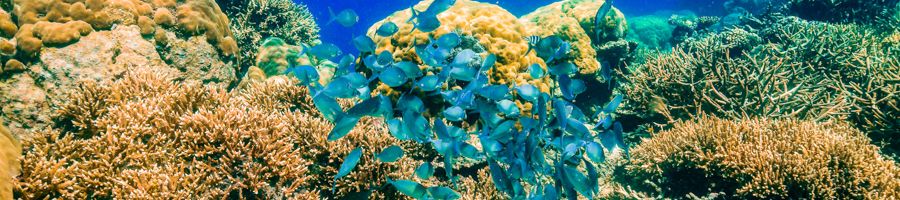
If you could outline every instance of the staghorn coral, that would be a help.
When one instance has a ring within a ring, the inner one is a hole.
[[[787,9],[791,12],[804,19],[830,22],[871,24],[884,27],[890,27],[891,24],[886,22],[890,21],[892,14],[898,11],[897,5],[900,1],[896,0],[831,0],[827,1],[813,0],[787,0]]]
[[[306,89],[295,85],[295,81],[277,77],[261,83],[252,83],[239,92],[227,93],[220,87],[205,86],[193,81],[181,83],[172,82],[175,76],[164,71],[142,68],[109,85],[87,82],[83,83],[59,112],[57,128],[36,133],[34,137],[25,139],[22,175],[18,177],[15,195],[21,198],[177,198],[289,198],[314,199],[330,191],[334,175],[344,156],[354,147],[363,147],[365,152],[358,169],[338,182],[337,197],[365,191],[387,177],[409,177],[414,165],[409,157],[394,163],[374,162],[372,155],[386,146],[397,143],[377,120],[366,118],[344,139],[328,143],[325,138],[333,125],[322,117],[312,106]],[[396,193],[377,189],[373,197],[389,198]]]
[[[669,121],[695,118],[701,113],[732,119],[747,117],[795,118],[819,121],[834,119],[847,120],[880,142],[885,141],[889,143],[887,150],[898,149],[897,118],[900,86],[891,83],[900,71],[896,57],[897,48],[886,45],[883,40],[866,28],[853,25],[835,25],[803,21],[793,17],[775,17],[750,30],[734,29],[696,39],[690,39],[672,53],[660,55],[650,59],[630,77],[631,83],[624,88],[637,112],[643,114],[645,119],[662,117]]]
[[[243,60],[240,65],[242,70],[246,70],[250,66],[257,60],[256,56],[262,42],[271,37],[277,37],[282,39],[289,44],[310,44],[319,39],[319,28],[315,21],[315,19],[306,6],[301,3],[295,3],[289,0],[236,0],[232,1],[225,1],[219,2],[225,12],[232,20],[231,26],[238,44],[242,48],[240,54]]]
[[[411,17],[411,12],[407,9],[396,12],[385,19],[375,23],[368,31],[368,35],[373,38],[378,46],[376,52],[389,51],[394,54],[395,59],[421,62],[413,50],[413,41],[418,45],[426,44],[430,38],[436,38],[450,32],[456,32],[463,36],[470,36],[475,38],[480,46],[484,47],[487,52],[495,54],[498,58],[497,64],[489,73],[491,83],[500,84],[520,84],[529,83],[539,88],[543,91],[550,91],[549,78],[537,79],[531,79],[526,69],[532,64],[538,63],[543,66],[544,62],[534,54],[524,55],[528,47],[526,37],[526,26],[518,23],[516,17],[504,9],[496,5],[468,0],[458,0],[454,6],[438,16],[442,26],[433,32],[425,33],[418,30],[411,32],[413,25],[405,22]],[[398,33],[391,37],[376,36],[375,31],[381,24],[388,21],[393,22],[399,26]],[[422,1],[413,7],[418,10],[424,10],[433,1]]]
[[[552,35],[556,35],[572,44],[572,51],[564,61],[570,61],[578,66],[580,74],[592,75],[600,69],[600,63],[597,59],[598,53],[594,46],[602,45],[606,43],[624,39],[628,30],[628,25],[622,12],[614,8],[604,17],[604,22],[600,22],[603,27],[594,27],[595,16],[597,11],[606,1],[600,0],[570,0],[558,2],[542,7],[531,13],[521,17],[520,22],[528,26],[528,35],[534,35],[545,37]],[[603,31],[598,39],[596,30]],[[616,59],[609,62],[618,62]]]
[[[0,125],[0,199],[12,199],[13,197],[12,193],[14,185],[14,177],[18,176],[20,169],[19,161],[18,159],[22,152],[21,146],[17,138],[4,126]]]
[[[748,119],[732,121],[717,118],[703,117],[694,122],[680,122],[672,129],[664,131],[633,149],[631,160],[620,165],[616,174],[618,178],[640,190],[667,198],[684,198],[690,196],[718,195],[722,198],[751,199],[787,199],[791,198],[830,199],[895,199],[900,197],[900,170],[895,163],[881,156],[876,146],[870,144],[865,134],[847,125],[839,123],[821,123],[793,120]]]

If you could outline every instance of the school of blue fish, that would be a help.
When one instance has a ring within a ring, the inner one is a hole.
[[[491,85],[487,74],[497,62],[497,56],[490,54],[483,56],[470,49],[460,49],[461,37],[458,33],[449,33],[415,46],[417,55],[424,66],[412,61],[395,61],[391,52],[376,52],[377,45],[370,37],[363,35],[352,39],[353,45],[361,54],[341,56],[342,52],[335,45],[326,43],[304,48],[304,53],[314,60],[330,60],[340,57],[331,82],[325,85],[319,84],[319,75],[314,66],[291,66],[285,73],[293,74],[303,85],[308,87],[315,107],[336,126],[327,137],[329,141],[336,141],[349,134],[363,116],[383,118],[392,136],[400,140],[429,144],[442,156],[444,166],[453,166],[463,158],[486,162],[496,189],[516,199],[576,199],[579,195],[590,198],[599,193],[599,175],[597,164],[604,162],[606,158],[605,152],[622,151],[627,156],[628,149],[623,140],[622,125],[613,119],[617,107],[623,100],[623,96],[614,96],[602,110],[594,116],[588,116],[570,101],[587,90],[584,81],[572,77],[579,71],[575,64],[561,61],[569,52],[572,45],[557,36],[540,37],[534,36],[526,38],[529,43],[528,53],[533,51],[546,61],[547,71],[537,62],[526,69],[533,80],[549,76],[557,83],[554,89],[560,92],[561,96],[543,92],[533,85]],[[440,186],[427,187],[411,180],[386,180],[384,184],[393,186],[401,193],[417,199],[457,199],[461,196],[450,187]],[[456,0],[436,0],[422,12],[410,7],[413,16],[406,22],[414,25],[414,31],[430,32],[441,26],[437,15],[449,9]],[[335,181],[351,173],[362,157],[362,147],[358,147],[345,157],[339,171],[334,177]],[[378,162],[395,162],[405,155],[402,147],[393,144],[373,155]],[[332,21],[346,27],[352,27],[359,19],[353,10],[344,10],[337,14],[332,13]],[[381,94],[373,96],[371,90],[380,83],[402,93],[396,100]],[[397,24],[386,22],[377,27],[376,36],[388,37],[398,33]],[[430,162],[425,162],[413,172],[420,179],[433,178],[435,169]],[[344,113],[336,99],[357,99],[361,100]],[[530,113],[523,113],[516,104],[517,100],[534,104]],[[455,185],[454,167],[444,167],[446,177]],[[444,102],[426,104],[421,98],[439,97]],[[464,121],[474,125],[477,131],[469,132],[461,126]],[[609,5],[603,5],[597,16],[608,12]],[[524,183],[533,186],[527,192]],[[551,182],[539,181],[550,177]],[[480,144],[480,151],[472,144]]]

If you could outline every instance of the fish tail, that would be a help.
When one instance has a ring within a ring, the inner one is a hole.
[[[411,5],[410,8],[412,14],[410,18],[407,21],[407,23],[411,22],[415,19],[418,18],[418,14],[419,14],[417,10],[414,9],[413,5]]]
[[[326,24],[326,26],[329,25],[335,21],[337,17],[336,16],[331,7],[329,7],[327,8],[329,13],[330,19]]]

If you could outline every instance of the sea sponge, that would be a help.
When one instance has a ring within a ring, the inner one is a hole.
[[[736,121],[725,120],[717,118],[703,117],[694,122],[679,122],[671,129],[660,133],[632,149],[631,159],[617,169],[616,177],[637,189],[666,198],[681,198],[689,194],[695,196],[719,195],[727,199],[787,199],[791,198],[812,199],[900,199],[900,170],[895,163],[879,154],[879,148],[869,143],[864,133],[842,123],[820,123],[792,120],[747,119]]]
[[[77,41],[83,36],[93,31],[91,27],[88,23],[81,21],[71,21],[64,23],[48,22],[42,21],[35,24],[33,28],[36,37],[41,38],[44,46],[65,45]]]
[[[22,153],[21,145],[18,140],[18,138],[15,138],[6,127],[0,125],[0,199],[13,199],[13,195],[12,193],[14,185],[13,183],[14,177],[18,175],[21,167],[20,167],[18,158]]]
[[[319,28],[314,17],[307,7],[303,3],[295,2],[288,0],[235,0],[221,3],[223,9],[232,21],[231,26],[238,46],[242,47],[240,54],[242,59],[240,65],[241,69],[245,69],[254,64],[257,59],[256,56],[261,43],[268,38],[273,37],[277,37],[283,39],[286,43],[294,45],[306,44],[310,45],[315,41],[319,39]]]
[[[394,13],[385,19],[375,23],[368,31],[368,35],[373,38],[378,46],[376,52],[388,51],[392,52],[396,60],[406,60],[422,63],[414,52],[413,44],[414,40],[417,45],[425,44],[431,38],[436,38],[453,31],[464,37],[471,36],[478,40],[478,44],[486,49],[488,53],[495,54],[498,58],[495,67],[488,72],[491,84],[523,84],[528,83],[538,87],[541,91],[548,92],[550,87],[550,80],[548,76],[541,79],[532,79],[527,72],[528,65],[536,64],[545,65],[542,59],[533,54],[525,54],[528,48],[526,38],[526,26],[518,22],[515,16],[499,6],[492,4],[466,0],[458,0],[451,8],[437,16],[441,23],[441,27],[432,32],[412,31],[413,24],[405,22],[412,16],[409,8]],[[390,37],[376,36],[375,32],[378,26],[389,21],[395,23],[399,28],[397,34]],[[432,0],[419,2],[414,8],[418,10],[425,10]]]
[[[327,136],[333,127],[314,107],[306,88],[297,86],[296,80],[277,76],[264,82],[252,83],[245,89],[229,93],[220,87],[207,87],[195,82],[173,82],[174,76],[147,68],[138,68],[114,83],[103,85],[91,81],[83,83],[60,109],[56,129],[42,131],[23,141],[25,147],[22,165],[22,175],[18,177],[15,194],[20,198],[173,198],[177,199],[232,198],[298,198],[339,197],[374,189],[373,198],[398,198],[395,191],[377,188],[384,179],[410,177],[415,165],[409,156],[392,163],[376,162],[372,155],[390,145],[401,143],[389,135],[381,120],[366,118],[344,139],[328,142]],[[337,194],[330,194],[334,176],[344,157],[355,147],[363,147],[364,153],[357,170],[337,181]],[[351,102],[345,101],[341,104],[348,107]]]
[[[569,0],[558,2],[542,7],[531,13],[521,17],[520,22],[528,26],[528,35],[534,35],[544,37],[555,35],[572,44],[572,50],[567,58],[561,60],[570,61],[579,67],[579,74],[592,75],[600,69],[600,63],[597,59],[597,53],[594,47],[612,41],[623,39],[628,29],[625,17],[618,9],[614,8],[605,16],[600,28],[595,30],[595,21],[597,10],[607,1],[601,0]],[[602,31],[598,39],[596,30]]]

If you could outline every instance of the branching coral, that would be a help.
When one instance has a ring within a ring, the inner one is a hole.
[[[195,82],[173,83],[171,75],[139,69],[108,87],[86,81],[59,112],[57,129],[39,132],[25,142],[23,168],[15,194],[22,198],[177,198],[218,198],[231,197],[254,198],[316,198],[330,191],[337,168],[344,156],[354,147],[363,147],[365,152],[358,170],[338,182],[337,197],[365,191],[387,177],[409,177],[414,165],[409,157],[393,163],[381,163],[373,160],[372,155],[388,145],[397,144],[379,121],[367,118],[343,140],[326,143],[326,136],[333,126],[314,109],[305,88],[294,86],[294,81],[276,78],[263,83],[251,84],[241,92],[226,93],[220,88],[203,86]],[[374,196],[384,198],[394,193],[376,189]]]
[[[896,147],[898,102],[900,98],[899,85],[890,83],[900,71],[895,57],[897,50],[882,43],[882,39],[864,28],[852,25],[834,25],[804,21],[791,17],[777,17],[752,30],[734,29],[697,39],[690,39],[672,53],[652,58],[631,77],[631,84],[624,88],[627,94],[642,113],[656,112],[671,121],[695,118],[699,112],[732,119],[746,117],[797,118],[814,120],[849,119],[852,124],[877,138],[885,137]]]
[[[637,146],[632,152],[631,160],[620,167],[617,176],[631,183],[641,190],[672,198],[679,198],[689,194],[703,197],[717,192],[725,198],[748,199],[777,199],[800,198],[823,199],[894,199],[900,197],[900,170],[896,164],[880,155],[876,146],[869,144],[869,139],[861,132],[847,125],[790,120],[773,120],[759,119],[735,121],[704,117],[695,122],[678,123],[673,129],[661,132],[651,139]]]
[[[315,19],[305,5],[287,0],[237,0],[220,2],[224,10],[232,20],[231,26],[238,44],[242,48],[240,53],[242,57],[241,69],[245,70],[256,61],[257,50],[265,39],[272,37],[277,37],[282,39],[289,44],[310,44],[318,39],[319,28],[315,21]]]
[[[831,0],[827,1],[813,0],[788,0],[787,5],[788,9],[800,17],[809,20],[815,20],[831,22],[840,22],[845,23],[850,22],[868,24],[874,24],[882,26],[891,24],[884,24],[885,20],[889,20],[893,13],[897,11],[898,0]]]

